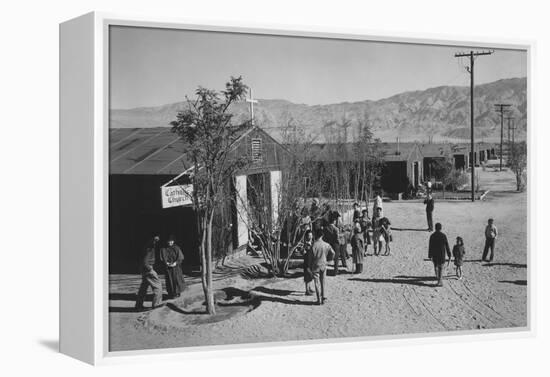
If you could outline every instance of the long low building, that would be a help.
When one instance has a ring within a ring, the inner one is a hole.
[[[191,205],[177,206],[163,206],[162,187],[190,167],[183,141],[167,127],[110,129],[109,211],[109,267],[111,273],[138,273],[139,254],[147,240],[156,232],[165,240],[170,235],[174,235],[178,244],[182,246],[187,266],[199,264],[198,243],[195,212]],[[271,207],[276,210],[283,170],[287,161],[288,151],[261,129],[255,127],[245,131],[231,147],[236,156],[250,155],[252,162],[244,171],[239,171],[228,185],[228,199],[215,220],[220,231],[216,234],[218,242],[225,243],[222,247],[217,247],[217,251],[229,252],[245,247],[248,242],[248,228],[245,217],[250,213],[236,208],[244,202],[254,205],[253,200],[257,190],[251,190],[251,182],[262,188],[266,197],[271,198]],[[189,184],[184,175],[177,184]],[[240,196],[238,200],[229,196]]]
[[[405,192],[412,186],[416,187],[422,183],[423,177],[422,155],[417,144],[413,143],[377,143],[373,145],[383,161],[382,175],[380,184],[385,192],[392,193],[400,193]],[[330,166],[336,166],[337,169],[349,169],[348,173],[353,175],[352,167],[348,164],[356,163],[364,157],[357,143],[341,143],[337,144],[323,143],[309,145],[308,157],[313,165],[311,169],[312,173],[316,173],[319,177],[323,177],[323,172],[328,171]],[[348,179],[353,182],[353,176]],[[353,196],[352,191],[348,195]]]
[[[471,148],[470,144],[464,143],[459,144],[453,143],[428,143],[419,145],[423,157],[424,177],[425,180],[430,180],[433,176],[434,167],[438,162],[449,158],[454,167],[460,170],[464,170],[469,168],[471,159]],[[476,143],[474,146],[474,165],[478,166],[490,159],[496,158],[494,145],[487,143]]]

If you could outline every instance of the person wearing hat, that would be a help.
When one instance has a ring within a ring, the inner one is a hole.
[[[181,265],[184,259],[183,253],[179,246],[175,244],[175,238],[172,234],[168,239],[168,244],[166,248],[161,249],[160,259],[166,265],[166,275],[167,293],[171,298],[175,298],[179,297],[184,288],[184,279]]]
[[[154,235],[144,248],[141,261],[142,275],[141,283],[137,294],[137,298],[135,306],[136,309],[140,310],[144,308],[143,304],[149,287],[149,285],[152,289],[153,293],[152,308],[155,308],[161,305],[162,299],[162,283],[157,273],[154,269],[160,238],[158,235]]]

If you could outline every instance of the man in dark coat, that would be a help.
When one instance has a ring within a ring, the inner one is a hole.
[[[162,283],[156,271],[154,270],[154,266],[160,240],[159,236],[155,235],[147,244],[143,253],[141,262],[142,276],[141,284],[137,294],[137,298],[135,306],[136,309],[143,309],[143,303],[149,286],[151,286],[153,293],[152,308],[160,306],[162,299]]]
[[[441,231],[442,227],[441,223],[436,223],[435,228],[436,231],[430,236],[429,243],[429,253],[428,257],[433,261],[435,274],[438,281],[437,286],[442,286],[442,275],[443,267],[446,261],[446,255],[450,261],[451,256],[451,252],[446,235]]]
[[[183,253],[179,246],[175,244],[175,239],[173,235],[168,238],[168,247],[161,249],[160,259],[166,265],[166,275],[167,293],[171,298],[175,298],[179,297],[184,288],[184,280],[182,268],[182,263],[184,259]]]
[[[329,224],[323,228],[323,240],[330,245],[335,252],[334,261],[334,276],[338,275],[338,267],[339,261],[341,259],[343,267],[347,269],[346,255],[344,255],[341,251],[339,240],[340,236],[340,232],[336,224],[339,216],[340,216],[338,212],[332,212],[330,216]]]
[[[433,217],[434,205],[434,201],[433,197],[431,193],[428,193],[428,195],[424,202],[426,206],[426,212],[428,227],[428,231],[433,231]]]

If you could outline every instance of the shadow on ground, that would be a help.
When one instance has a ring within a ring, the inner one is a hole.
[[[422,277],[414,276],[408,276],[400,275],[393,278],[387,279],[368,278],[364,279],[360,278],[352,278],[347,280],[356,281],[376,283],[406,284],[408,285],[432,287],[435,284],[428,284],[427,282],[436,280],[436,278],[431,276],[420,276]]]
[[[518,285],[522,286],[526,286],[527,285],[527,281],[525,280],[513,280],[515,281],[507,280],[502,280],[498,282],[501,283],[506,283]]]
[[[59,352],[59,340],[41,340],[40,339],[39,344],[48,349],[54,352]]]
[[[502,266],[504,266],[516,268],[526,268],[527,266],[526,264],[508,263],[492,263],[490,262],[482,265],[485,267]]]
[[[109,301],[125,301],[136,302],[137,298],[137,294],[133,293],[109,293]],[[152,309],[150,308],[137,309],[132,306],[130,307],[127,306],[119,307],[109,305],[109,313],[138,313],[146,311]],[[153,298],[153,294],[147,294],[144,301],[145,303],[152,302]],[[171,298],[167,295],[163,294],[162,300],[165,301]]]
[[[245,290],[234,287],[227,287],[216,291],[214,295],[216,310],[214,315],[207,314],[204,299],[201,294],[191,298],[181,298],[177,299],[149,312],[139,319],[144,326],[161,331],[165,331],[170,328],[181,329],[191,326],[220,322],[238,316],[244,315],[256,309],[264,302],[276,302],[289,305],[316,305],[315,299],[309,296],[306,302],[297,297],[293,299],[291,296],[307,296],[296,291],[280,289],[273,289],[262,286],[258,286],[250,290]]]
[[[419,228],[401,228],[391,227],[391,230],[400,231],[415,231],[428,232],[427,228],[417,229]]]

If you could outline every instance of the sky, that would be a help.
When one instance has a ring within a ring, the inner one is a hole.
[[[113,110],[163,105],[185,100],[186,95],[191,97],[198,86],[219,90],[223,89],[230,76],[242,76],[245,84],[252,88],[254,97],[262,99],[284,99],[292,102],[312,105],[382,99],[402,92],[446,85],[469,85],[469,76],[465,69],[467,58],[454,58],[455,53],[468,50],[461,47],[296,37],[118,26],[112,26],[110,32],[110,105]],[[475,85],[505,78],[527,76],[527,56],[524,50],[495,50],[493,55],[477,57],[475,64]]]

